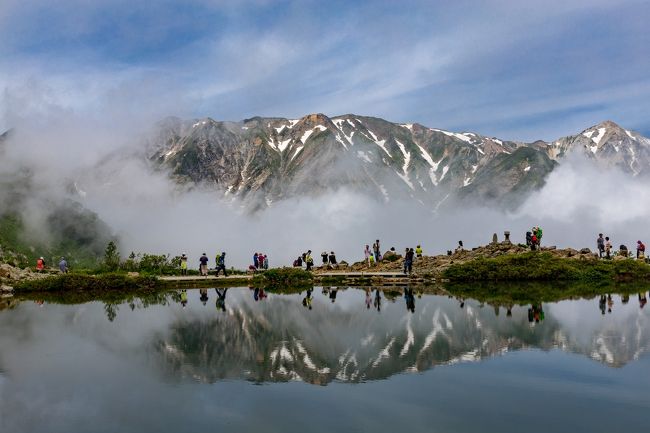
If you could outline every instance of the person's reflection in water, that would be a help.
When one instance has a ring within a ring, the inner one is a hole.
[[[415,299],[412,288],[405,288],[404,291],[404,296],[405,298],[407,311],[409,311],[412,313],[416,312],[415,311]]]
[[[337,287],[332,287],[329,294],[329,298],[333,304],[336,300],[338,289]]]
[[[612,312],[612,308],[614,303],[611,294],[608,294],[607,297],[608,314]]]
[[[217,310],[220,310],[224,312],[226,311],[225,302],[226,294],[228,289],[226,288],[222,290],[214,288],[217,294],[216,307]]]
[[[600,297],[599,304],[599,308],[601,312],[602,315],[605,315],[606,311],[606,297],[605,295],[601,295]]]
[[[263,288],[260,288],[259,293],[259,300],[265,300],[263,299],[267,298],[267,294],[265,292]]]
[[[500,314],[500,306],[498,305],[494,305],[493,308],[494,308],[495,316],[497,316],[497,318]]]
[[[626,294],[621,296],[621,300],[622,304],[627,304],[629,301],[629,294]]]
[[[544,320],[544,313],[543,309],[542,304],[536,305],[538,304],[531,304],[531,308],[528,309],[528,321],[531,323],[539,323],[539,322]]]
[[[305,298],[303,298],[302,302],[303,306],[309,309],[310,311],[312,308],[312,295],[313,289],[311,288],[306,290],[308,291],[307,292]]]
[[[512,317],[512,310],[513,306],[512,304],[508,304],[506,307],[507,311],[506,312],[506,316],[508,317]]]
[[[259,288],[255,288],[254,290],[253,297],[256,302],[259,301],[259,294],[260,290]]]
[[[647,302],[646,293],[644,292],[638,294],[639,306],[640,308],[644,308],[644,307]]]
[[[371,290],[368,288],[366,288],[365,291],[365,302],[367,309],[370,309],[372,302]]]
[[[462,309],[463,309],[465,304],[464,299],[465,298],[459,297],[457,299],[459,303],[459,307]]]
[[[200,289],[200,300],[204,306],[205,305],[209,299],[208,294],[208,290],[204,288],[202,289]]]
[[[374,302],[374,306],[379,313],[381,309],[381,293],[379,289],[376,289]]]
[[[188,300],[187,290],[183,289],[181,292],[181,302],[182,308],[185,308],[187,306]]]

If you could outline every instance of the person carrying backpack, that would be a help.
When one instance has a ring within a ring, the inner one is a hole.
[[[306,254],[305,259],[306,269],[307,271],[311,271],[314,263],[313,259],[311,255],[311,250],[309,250]]]
[[[219,257],[218,255],[217,262],[216,272],[215,276],[218,276],[220,271],[222,270],[224,274],[224,277],[227,277],[227,274],[225,264],[225,259],[226,253],[224,252],[223,251]]]
[[[605,240],[602,233],[600,233],[598,238],[597,239],[597,248],[599,252],[599,258],[602,258],[605,250]]]

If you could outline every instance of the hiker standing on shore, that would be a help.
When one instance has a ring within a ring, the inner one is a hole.
[[[612,244],[609,237],[605,237],[605,245],[606,259],[611,259],[611,254]]]
[[[597,239],[597,248],[599,252],[599,258],[602,258],[605,250],[605,240],[602,233],[600,233],[598,238]]]
[[[199,260],[200,262],[200,272],[201,276],[208,276],[208,262],[209,260],[206,254],[207,253],[203,253]]]
[[[380,259],[380,242],[378,238],[375,243],[373,245],[373,250],[375,262],[377,262],[378,263]]]
[[[324,250],[321,254],[322,259],[322,263],[323,267],[327,265],[328,263],[328,253],[325,251]]]
[[[59,263],[59,268],[61,273],[68,273],[68,266],[67,262],[64,257],[61,257],[61,261]]]
[[[637,242],[637,259],[644,259],[645,255],[645,246],[639,239]]]
[[[370,259],[371,253],[369,245],[366,244],[365,246],[364,253],[365,260],[368,266],[370,266]]]
[[[404,274],[406,275],[408,270],[408,274],[411,274],[412,270],[412,267],[414,252],[412,248],[406,248],[404,262]]]
[[[417,245],[416,250],[415,248],[415,253],[418,259],[421,259],[423,255],[423,254],[422,250],[421,245]]]
[[[306,271],[311,271],[314,263],[313,259],[311,255],[311,250],[308,250],[308,251],[305,256]]]
[[[184,253],[183,253],[180,259],[180,264],[181,274],[182,276],[186,276],[187,275],[188,263],[188,259],[186,254]]]
[[[220,271],[223,271],[224,275],[224,277],[227,277],[226,269],[225,264],[225,259],[226,253],[222,252],[220,256],[218,256],[217,261],[217,265],[215,277],[218,277]]]

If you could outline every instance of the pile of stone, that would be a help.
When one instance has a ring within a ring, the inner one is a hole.
[[[52,274],[50,273],[37,273],[28,268],[22,269],[6,263],[0,263],[0,291],[5,292],[13,291],[12,284],[19,281],[43,278]]]

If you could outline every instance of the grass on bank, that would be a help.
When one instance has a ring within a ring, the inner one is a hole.
[[[252,284],[258,286],[262,286],[273,289],[273,288],[292,287],[304,287],[313,285],[313,276],[311,272],[308,272],[300,268],[285,267],[281,268],[276,268],[267,270],[262,273],[257,274],[253,277]]]
[[[125,274],[105,274],[94,276],[95,275],[71,274],[64,274],[33,280],[24,280],[14,285],[14,291],[19,292],[40,292],[93,291],[97,292],[110,291],[152,289],[156,288],[158,279],[152,276],[142,276],[132,277]]]
[[[453,264],[443,272],[443,278],[448,279],[453,282],[472,281],[583,281],[587,282],[604,281],[650,281],[650,266],[642,261],[630,260],[587,260],[560,258],[548,253],[530,252],[524,254],[508,255],[492,258],[480,258],[461,264]]]

